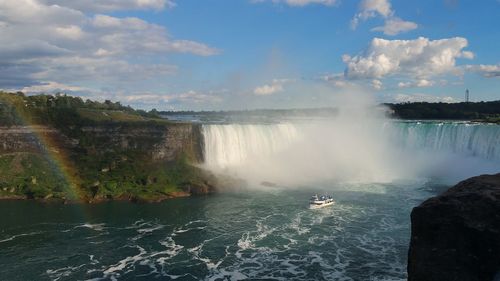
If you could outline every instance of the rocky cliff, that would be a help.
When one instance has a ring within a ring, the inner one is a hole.
[[[76,139],[72,141],[66,137],[57,130],[53,128],[45,126],[13,126],[9,127],[0,127],[0,154],[5,154],[17,152],[42,152],[44,146],[42,142],[42,138],[57,139],[60,143],[60,145],[73,147],[79,143]]]
[[[152,122],[131,123],[118,123],[100,124],[93,126],[77,126],[65,127],[61,130],[50,126],[5,126],[0,128],[0,198],[59,198],[78,197],[86,201],[96,201],[114,199],[148,200],[155,201],[170,197],[213,192],[215,188],[209,182],[210,176],[193,165],[202,161],[202,141],[199,125],[184,123]]]
[[[414,209],[411,214],[411,238],[408,263],[408,281],[428,281],[459,280],[481,281],[500,280],[500,173],[495,175],[484,175],[471,178],[461,182],[439,196],[429,199]]]
[[[78,133],[65,134],[54,128],[47,126],[20,126],[0,127],[0,154],[19,152],[35,152],[42,153],[49,143],[57,148],[69,150],[86,148],[83,146],[90,146],[90,149],[99,149],[103,151],[141,151],[147,153],[153,161],[173,161],[183,152],[193,153],[192,161],[201,162],[203,157],[202,142],[199,125],[183,123],[173,123],[168,125],[144,125],[140,127],[129,127],[117,124],[102,126],[88,126],[77,129]]]

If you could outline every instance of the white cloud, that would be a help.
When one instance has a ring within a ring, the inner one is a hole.
[[[385,24],[371,29],[373,31],[380,31],[387,35],[396,35],[400,33],[407,32],[415,29],[419,26],[416,23],[409,21],[402,20],[402,19],[395,16],[395,12],[392,8],[389,0],[361,0],[359,7],[360,12],[354,16],[351,22],[351,28],[356,29],[360,21],[365,21],[368,19],[373,18],[379,16],[385,19]]]
[[[462,54],[461,58],[462,57],[468,59],[473,59],[475,57],[474,53],[473,53],[469,51],[463,51]]]
[[[85,14],[90,10],[101,12],[134,9],[160,9],[170,6],[173,2],[165,0],[109,0],[95,1],[77,0],[73,1],[51,0],[26,0],[6,1],[0,0],[0,55],[0,88],[25,87],[38,84],[42,81],[52,81],[60,83],[89,81],[116,85],[139,79],[160,77],[166,74],[174,73],[178,67],[165,63],[165,55],[172,53],[186,53],[201,56],[217,55],[220,51],[200,42],[172,38],[165,27],[134,17],[121,18],[102,14],[90,15]]]
[[[360,8],[361,12],[357,15],[362,19],[366,19],[377,16],[376,15],[376,14],[380,15],[384,17],[388,17],[392,15],[394,13],[392,10],[390,2],[387,0],[363,0],[360,4]]]
[[[373,79],[371,83],[372,87],[377,90],[381,90],[383,88],[383,84],[382,81],[381,81],[377,79]]]
[[[43,82],[40,84],[22,88],[21,91],[25,93],[45,93],[66,92],[73,92],[90,91],[90,89],[82,87],[68,85],[52,81],[45,81],[47,82]]]
[[[459,73],[460,69],[456,67],[456,58],[470,58],[470,52],[464,53],[463,49],[469,44],[465,38],[458,37],[446,39],[432,40],[420,36],[417,40],[387,40],[378,38],[374,38],[369,47],[365,50],[363,54],[352,57],[348,55],[343,55],[343,60],[346,64],[346,76],[351,79],[379,79],[386,76],[397,75],[410,76],[411,78],[424,79],[438,75],[452,73]]]
[[[42,0],[42,2],[48,5],[55,5],[67,7],[81,11],[88,12],[97,12],[97,13],[118,11],[123,10],[162,10],[166,8],[172,8],[176,6],[175,2],[168,0],[100,0],[96,1],[88,0]]]
[[[153,77],[167,75],[175,73],[177,69],[175,65],[161,64],[137,64],[131,63],[125,60],[113,58],[101,58],[83,57],[66,56],[62,57],[43,59],[38,60],[40,63],[51,66],[31,75],[38,80],[47,81],[56,77],[58,81],[62,81],[76,83],[83,81],[113,83],[127,84],[127,83],[150,79]]]
[[[201,43],[193,41],[185,40],[175,40],[166,45],[166,50],[175,52],[184,53],[190,53],[195,54],[201,56],[210,56],[219,54],[220,50],[213,48]]]
[[[455,98],[448,96],[438,96],[416,93],[418,94],[398,94],[394,96],[394,102],[400,103],[407,102],[434,102],[453,103],[459,102],[461,101],[455,99]]]
[[[20,42],[3,42],[0,37],[0,42],[2,42],[0,45],[0,63],[13,63],[17,61],[26,60],[31,60],[39,58],[55,57],[60,56],[68,55],[72,52],[69,50],[41,40],[35,39],[30,39]]]
[[[92,29],[95,34],[100,36],[96,39],[101,51],[97,50],[94,52],[100,56],[105,55],[157,53],[170,52],[189,53],[202,56],[209,56],[218,54],[219,50],[198,42],[186,40],[173,40],[168,37],[167,32],[164,27],[155,24],[151,24],[141,19],[131,17],[125,18],[118,18],[105,15],[96,15],[91,22]]]
[[[422,87],[430,87],[436,84],[435,83],[435,82],[430,80],[424,79],[420,79],[420,80],[408,82],[399,82],[398,85],[399,88],[405,88]]]
[[[297,7],[301,7],[306,6],[312,4],[316,4],[328,6],[333,6],[339,1],[335,0],[253,0],[250,2],[256,3],[265,2],[269,2],[269,1],[276,4],[282,3],[291,6]]]
[[[69,24],[80,23],[86,18],[82,12],[64,6],[52,5],[46,5],[36,0],[18,0],[14,1],[2,0],[0,3],[0,20],[8,23],[9,27],[16,27],[20,25],[31,25],[34,27],[41,27],[36,25],[62,25]]]
[[[210,103],[214,104],[222,101],[221,97],[212,92],[208,92],[204,93],[191,90],[186,92],[171,94],[143,93],[121,94],[119,98],[127,103],[131,103],[145,105],[159,105],[163,107],[167,104],[171,105],[171,106],[182,103],[185,104],[197,104]]]
[[[262,86],[254,88],[254,94],[259,95],[271,95],[276,93],[281,92],[284,90],[283,85],[279,84],[271,84],[269,85],[267,84]]]
[[[284,91],[284,84],[285,84],[291,81],[290,79],[274,79],[271,84],[267,84],[257,87],[253,91],[255,95],[270,95]]]
[[[395,13],[392,11],[390,2],[387,0],[362,0],[359,5],[359,13],[355,15],[351,21],[351,28],[356,29],[358,25],[360,20],[366,20],[370,18],[376,17],[378,15],[387,18]]]
[[[56,27],[55,29],[58,34],[64,38],[67,38],[73,40],[78,40],[83,38],[84,34],[84,33],[80,27],[75,25],[68,25],[70,26],[66,26]]]
[[[464,68],[468,71],[477,73],[487,78],[500,77],[500,64],[494,65],[487,65],[482,64],[478,65],[468,65]]]
[[[384,34],[389,35],[396,35],[400,33],[405,32],[416,29],[418,26],[415,22],[405,21],[399,18],[395,17],[392,18],[385,21],[385,25],[373,28],[372,27],[372,31],[382,31]]]

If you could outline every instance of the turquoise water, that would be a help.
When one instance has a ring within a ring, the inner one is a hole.
[[[181,198],[155,204],[138,204],[116,202],[93,205],[75,205],[47,204],[28,201],[0,201],[0,280],[228,280],[253,279],[297,280],[406,280],[406,260],[410,234],[409,216],[411,208],[436,192],[422,181],[413,183],[336,185],[332,183],[314,187],[303,187],[299,189],[273,188],[263,191],[245,191],[193,198]],[[326,190],[336,198],[335,206],[317,210],[307,210],[307,201],[310,195]]]

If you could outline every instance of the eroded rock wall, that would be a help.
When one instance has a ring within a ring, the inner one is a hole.
[[[146,124],[140,127],[130,127],[118,125],[88,126],[80,128],[77,133],[65,134],[58,130],[47,126],[22,126],[0,127],[0,154],[19,152],[43,152],[50,144],[53,148],[70,149],[86,149],[100,151],[122,151],[133,150],[142,151],[150,156],[153,161],[171,161],[184,152],[188,152],[193,156],[192,160],[202,162],[202,139],[200,135],[200,129],[198,125],[188,124],[150,125]]]

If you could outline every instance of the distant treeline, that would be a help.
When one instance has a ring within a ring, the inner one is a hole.
[[[44,94],[27,96],[21,92],[14,93],[0,92],[0,125],[6,126],[28,124],[35,124],[46,125],[51,124],[57,127],[68,125],[77,125],[83,122],[130,121],[136,121],[151,118],[160,118],[155,109],[148,112],[141,110],[136,110],[129,106],[125,106],[118,102],[113,102],[107,99],[103,102],[95,101],[89,99],[83,100],[82,98],[61,94],[50,95]]]
[[[388,109],[388,115],[393,118],[408,119],[438,119],[461,120],[472,120],[492,122],[500,122],[500,99],[499,101],[479,102],[445,103],[432,103],[424,102],[402,103],[395,104],[391,103],[382,104]],[[212,117],[237,115],[240,116],[259,116],[259,115],[271,117],[288,116],[330,116],[338,114],[338,108],[324,107],[326,108],[290,109],[264,109],[231,111],[160,111],[159,114],[168,117],[170,115],[195,115]]]
[[[338,109],[329,107],[325,107],[323,108],[305,108],[283,109],[264,109],[242,110],[215,111],[194,111],[190,110],[186,111],[159,111],[158,114],[166,116],[171,115],[192,115],[215,116],[228,116],[232,115],[245,116],[256,116],[261,115],[270,116],[286,116],[290,115],[295,116],[319,116],[326,115],[324,116],[334,115],[338,113]]]
[[[424,102],[402,103],[394,104],[390,103],[384,104],[391,109],[390,115],[397,118],[408,119],[440,119],[463,120],[476,120],[496,122],[500,121],[500,100],[496,101],[482,102],[443,103],[432,103]]]

